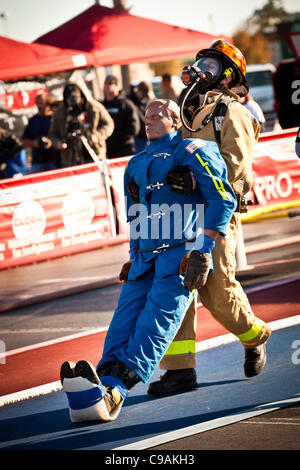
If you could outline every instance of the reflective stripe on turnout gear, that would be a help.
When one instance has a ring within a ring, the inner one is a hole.
[[[232,201],[231,195],[226,191],[224,186],[223,183],[219,177],[213,175],[209,166],[208,162],[204,162],[202,158],[200,157],[198,153],[195,154],[201,164],[212,178],[216,189],[222,197],[223,199]]]
[[[238,334],[236,335],[241,341],[246,342],[252,341],[254,339],[259,335],[263,328],[265,324],[262,320],[258,319],[256,319],[253,325],[246,333]]]
[[[188,354],[195,354],[196,352],[196,341],[194,340],[183,340],[179,341],[173,341],[170,345],[168,349],[165,354],[165,356],[177,355]]]
[[[196,341],[194,340],[183,340],[181,341],[173,341],[169,346],[165,354],[165,356],[175,355],[190,354],[195,354],[196,352],[196,346],[195,348]],[[184,310],[184,313],[182,318],[184,318],[184,315],[190,306],[190,302],[193,296],[195,296],[196,291],[195,289],[190,292],[190,293],[188,301],[186,306]]]

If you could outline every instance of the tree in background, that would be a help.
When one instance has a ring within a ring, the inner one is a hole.
[[[126,0],[113,0],[114,8],[122,10],[128,12],[130,11],[131,7],[127,7],[126,2]]]
[[[239,28],[233,35],[234,43],[244,54],[248,64],[255,63],[261,63],[272,62],[272,54],[271,42],[278,41],[279,39],[277,32],[277,25],[285,21],[289,18],[289,14],[285,10],[282,4],[282,0],[268,0],[261,9],[254,11],[252,16],[246,20],[246,24]]]
[[[289,13],[283,8],[282,0],[268,0],[266,4],[259,10],[255,11],[255,17],[254,24],[257,23],[258,31],[264,33],[269,33],[276,32],[276,28],[274,28],[275,25],[282,22],[287,21],[289,17]]]
[[[262,33],[258,33],[250,34],[246,31],[244,29],[240,29],[234,33],[233,38],[234,44],[241,50],[245,57],[247,64],[260,63],[265,63],[271,61],[272,52],[268,47],[269,41]]]
[[[182,60],[178,59],[173,59],[175,60],[170,60],[168,61],[150,64],[151,68],[153,69],[156,76],[160,76],[164,74],[164,73],[168,73],[171,75],[175,75],[180,76],[183,67],[183,63]]]

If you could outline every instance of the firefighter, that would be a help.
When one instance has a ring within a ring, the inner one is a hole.
[[[181,114],[184,125],[183,138],[194,137],[217,142],[221,154],[226,164],[229,180],[238,201],[238,207],[230,222],[226,237],[218,237],[212,252],[214,269],[205,286],[198,291],[199,298],[215,319],[240,340],[245,352],[244,372],[247,377],[255,376],[263,370],[266,362],[266,342],[271,333],[270,327],[254,315],[246,295],[235,276],[236,261],[235,256],[237,231],[240,224],[239,211],[246,211],[245,194],[250,190],[252,182],[252,159],[260,128],[256,120],[239,102],[239,97],[248,94],[248,84],[245,77],[246,69],[245,58],[238,48],[222,40],[217,40],[208,48],[199,51],[196,56],[196,63],[191,67],[183,67],[182,79],[187,86],[181,98]],[[180,329],[159,366],[166,371],[160,380],[150,384],[148,393],[160,395],[174,393],[181,390],[188,390],[197,387],[195,349],[196,327],[196,308],[194,302],[187,312]],[[174,191],[189,192],[193,187],[193,176],[190,171],[186,172],[179,167],[169,173],[168,181]]]
[[[122,267],[121,278],[124,282],[118,304],[106,336],[102,358],[96,369],[86,361],[80,361],[76,364],[66,361],[61,368],[61,380],[69,401],[71,420],[75,422],[94,420],[115,420],[129,391],[139,381],[147,382],[179,328],[181,320],[195,297],[196,289],[204,285],[213,268],[210,253],[220,233],[223,238],[236,205],[236,199],[227,178],[226,166],[215,143],[196,139],[182,139],[181,131],[176,131],[180,125],[179,109],[176,103],[169,100],[161,99],[152,101],[147,107],[145,116],[147,137],[150,145],[131,159],[125,172],[124,186],[127,199],[127,218],[130,223],[130,260]],[[193,173],[198,189],[185,194],[174,193],[166,182],[167,173],[173,166],[188,166]],[[130,184],[138,187],[138,198],[133,199],[127,189]]]

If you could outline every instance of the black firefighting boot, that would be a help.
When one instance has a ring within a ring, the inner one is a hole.
[[[267,357],[266,350],[266,343],[253,348],[245,348],[245,354],[244,371],[246,377],[252,377],[257,375],[264,369],[266,362]]]
[[[110,415],[114,415],[121,406],[128,393],[141,379],[135,372],[128,368],[125,364],[118,360],[117,361],[105,363],[96,370],[101,382],[105,386],[106,393],[104,397],[107,409]]]
[[[190,369],[171,370],[167,370],[165,374],[159,380],[154,382],[149,385],[148,392],[149,394],[158,395],[165,395],[175,393],[179,391],[186,391],[191,390],[197,388],[197,378],[195,369],[189,368]]]

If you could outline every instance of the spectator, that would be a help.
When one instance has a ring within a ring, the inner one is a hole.
[[[136,153],[135,142],[135,138],[138,134],[140,130],[140,123],[138,113],[136,107],[133,102],[128,99],[123,91],[119,90],[117,77],[112,75],[108,75],[105,80],[104,87],[104,94],[105,98],[103,104],[112,118],[115,126],[114,131],[111,136],[107,139],[107,157],[110,158],[126,156],[132,155]]]
[[[106,139],[112,134],[114,124],[109,114],[103,105],[95,100],[88,97],[80,86],[74,82],[70,82],[65,85],[63,96],[63,103],[55,110],[49,134],[56,149],[61,151],[62,168],[85,163],[89,163],[93,161],[83,145],[80,138],[81,134],[85,136],[88,140],[90,145],[99,157],[106,157]]]
[[[172,80],[170,74],[166,73],[162,75],[162,79],[161,86],[162,92],[161,97],[165,99],[170,99],[176,102],[178,101],[178,96],[172,84]]]
[[[252,96],[248,93],[245,97],[240,98],[240,101],[246,109],[248,109],[257,120],[260,125],[261,129],[261,132],[263,132],[265,127],[265,122],[266,122],[263,111],[262,110],[259,104],[254,100]]]
[[[137,108],[140,121],[140,130],[139,134],[135,137],[136,153],[137,153],[143,150],[147,145],[147,139],[145,129],[145,110],[148,103],[154,99],[155,99],[155,95],[151,84],[145,81],[141,81],[137,86],[135,90],[135,96],[132,100],[135,104]]]
[[[34,173],[56,169],[59,165],[59,155],[53,148],[51,139],[49,139],[48,135],[51,123],[53,111],[52,110],[52,106],[53,98],[47,93],[42,93],[36,96],[36,104],[39,112],[33,116],[29,121],[24,131],[22,138],[22,143],[25,148],[30,148],[32,157],[31,160],[31,165],[27,173]]]

